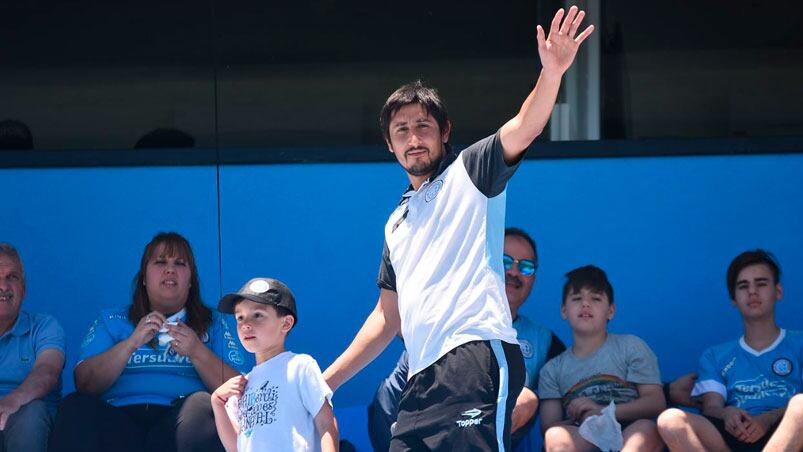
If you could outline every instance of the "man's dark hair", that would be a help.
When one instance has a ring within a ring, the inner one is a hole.
[[[390,140],[390,133],[389,129],[391,117],[403,107],[410,104],[416,103],[422,106],[426,112],[430,114],[436,121],[440,129],[441,133],[447,129],[449,121],[447,110],[439,95],[435,89],[424,85],[420,80],[403,85],[390,95],[383,107],[380,113],[380,126],[384,139],[389,142]],[[447,152],[451,149],[447,141],[445,148]]]
[[[726,276],[726,282],[730,297],[734,300],[735,294],[735,289],[736,281],[740,272],[745,268],[752,265],[763,264],[768,266],[773,274],[774,280],[774,284],[780,283],[781,277],[781,269],[776,257],[770,252],[761,249],[757,249],[743,252],[733,259],[728,268]]]
[[[609,281],[605,272],[601,269],[592,265],[588,265],[572,270],[565,275],[567,279],[563,287],[562,303],[566,303],[567,295],[578,292],[585,288],[591,291],[605,293],[611,305],[614,305],[614,296],[613,289]]]
[[[527,232],[522,229],[514,227],[507,227],[504,234],[506,238],[508,236],[513,236],[518,237],[524,240],[532,247],[533,251],[533,259],[536,264],[538,263],[538,254],[536,244],[532,238]]]
[[[28,150],[33,149],[33,139],[31,131],[26,124],[20,121],[12,119],[7,119],[0,122],[0,150]]]

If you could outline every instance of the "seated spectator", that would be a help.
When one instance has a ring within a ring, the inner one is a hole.
[[[77,392],[66,397],[61,404],[52,439],[51,451],[222,451],[223,447],[217,437],[209,394],[227,380],[241,373],[234,367],[250,364],[222,316],[202,303],[199,278],[192,251],[186,239],[175,233],[160,233],[146,246],[133,285],[133,303],[126,308],[103,310],[90,328],[81,346],[79,360],[74,370]]]
[[[28,150],[33,149],[33,137],[31,132],[27,125],[20,121],[12,119],[7,119],[0,122],[0,150]]]
[[[54,318],[48,315],[29,313],[20,309],[25,293],[26,285],[22,262],[16,248],[4,243],[0,245],[0,446],[0,450],[11,452],[45,452],[48,447],[48,440],[57,404],[61,394],[61,374],[64,364],[65,335],[62,328]]]
[[[703,401],[702,416],[675,409],[666,410],[658,419],[659,431],[671,450],[760,450],[771,441],[775,451],[782,444],[798,444],[797,448],[779,450],[799,450],[800,429],[791,439],[789,432],[800,426],[802,422],[800,400],[792,404],[793,396],[803,390],[803,332],[787,330],[779,327],[775,319],[775,305],[781,299],[783,292],[780,267],[772,254],[760,249],[742,253],[733,260],[728,268],[726,280],[730,298],[742,317],[744,334],[741,338],[706,349],[700,360],[699,377],[694,389],[694,395],[701,395]]]
[[[563,290],[561,314],[569,323],[572,330],[573,342],[570,348],[546,364],[541,371],[538,392],[541,399],[541,423],[545,434],[544,441],[546,450],[595,450],[597,438],[580,435],[581,426],[589,417],[599,415],[611,402],[615,403],[615,419],[604,432],[611,438],[620,434],[616,422],[621,428],[622,450],[660,450],[663,446],[652,418],[658,415],[665,406],[657,359],[645,342],[636,336],[608,334],[607,323],[614,318],[615,309],[613,289],[604,271],[591,265],[569,271]]]
[[[538,372],[546,361],[558,355],[565,350],[565,344],[548,328],[518,312],[529,296],[535,283],[538,264],[537,248],[534,240],[524,230],[517,228],[507,228],[505,232],[503,264],[505,275],[505,288],[513,322],[524,358],[526,370],[525,385],[517,399],[512,415],[512,444],[515,450],[534,425],[538,406],[538,399],[534,392],[538,383]],[[399,401],[408,376],[407,353],[403,352],[394,370],[380,385],[368,410],[369,435],[375,450],[388,450],[391,436],[391,426],[395,422],[398,412]]]

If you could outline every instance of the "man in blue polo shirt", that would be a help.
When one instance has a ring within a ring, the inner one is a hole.
[[[21,259],[15,248],[7,244],[0,244],[0,437],[3,450],[8,452],[25,451],[46,451],[48,438],[56,408],[61,392],[61,374],[64,364],[65,336],[62,328],[54,318],[48,315],[28,313],[20,310],[25,291],[25,278]]]

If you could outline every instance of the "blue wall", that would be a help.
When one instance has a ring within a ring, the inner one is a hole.
[[[205,302],[213,306],[222,292],[234,291],[252,275],[274,276],[286,281],[297,295],[300,321],[289,337],[289,348],[314,355],[324,369],[348,344],[375,303],[378,292],[374,283],[382,245],[382,226],[408,181],[394,163],[189,167],[0,170],[6,189],[0,239],[17,245],[25,262],[29,286],[24,309],[51,313],[61,321],[68,334],[69,355],[65,374],[65,391],[73,388],[71,371],[82,335],[100,308],[129,303],[130,287],[144,245],[157,231],[176,230],[188,237],[196,251]],[[641,335],[657,352],[665,378],[673,378],[694,368],[704,346],[740,335],[739,315],[730,305],[724,283],[725,269],[731,258],[744,249],[761,247],[774,251],[784,267],[786,299],[779,304],[778,318],[783,327],[803,329],[803,307],[800,303],[803,268],[803,215],[801,211],[803,155],[646,158],[525,161],[509,186],[507,224],[527,228],[538,241],[541,263],[534,293],[522,311],[553,328],[568,343],[570,332],[559,315],[562,274],[577,266],[592,262],[607,270],[615,288],[618,312],[609,329]],[[394,364],[401,347],[397,344],[336,393],[335,402],[340,411],[368,403],[377,383]],[[346,437],[359,434],[360,426],[342,425]]]

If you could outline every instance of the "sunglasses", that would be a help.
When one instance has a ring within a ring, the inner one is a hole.
[[[518,269],[520,273],[524,276],[530,276],[534,274],[537,268],[537,263],[532,260],[524,259],[515,259],[510,256],[505,254],[503,257],[503,266],[505,270],[510,269],[514,263],[518,264]]]

